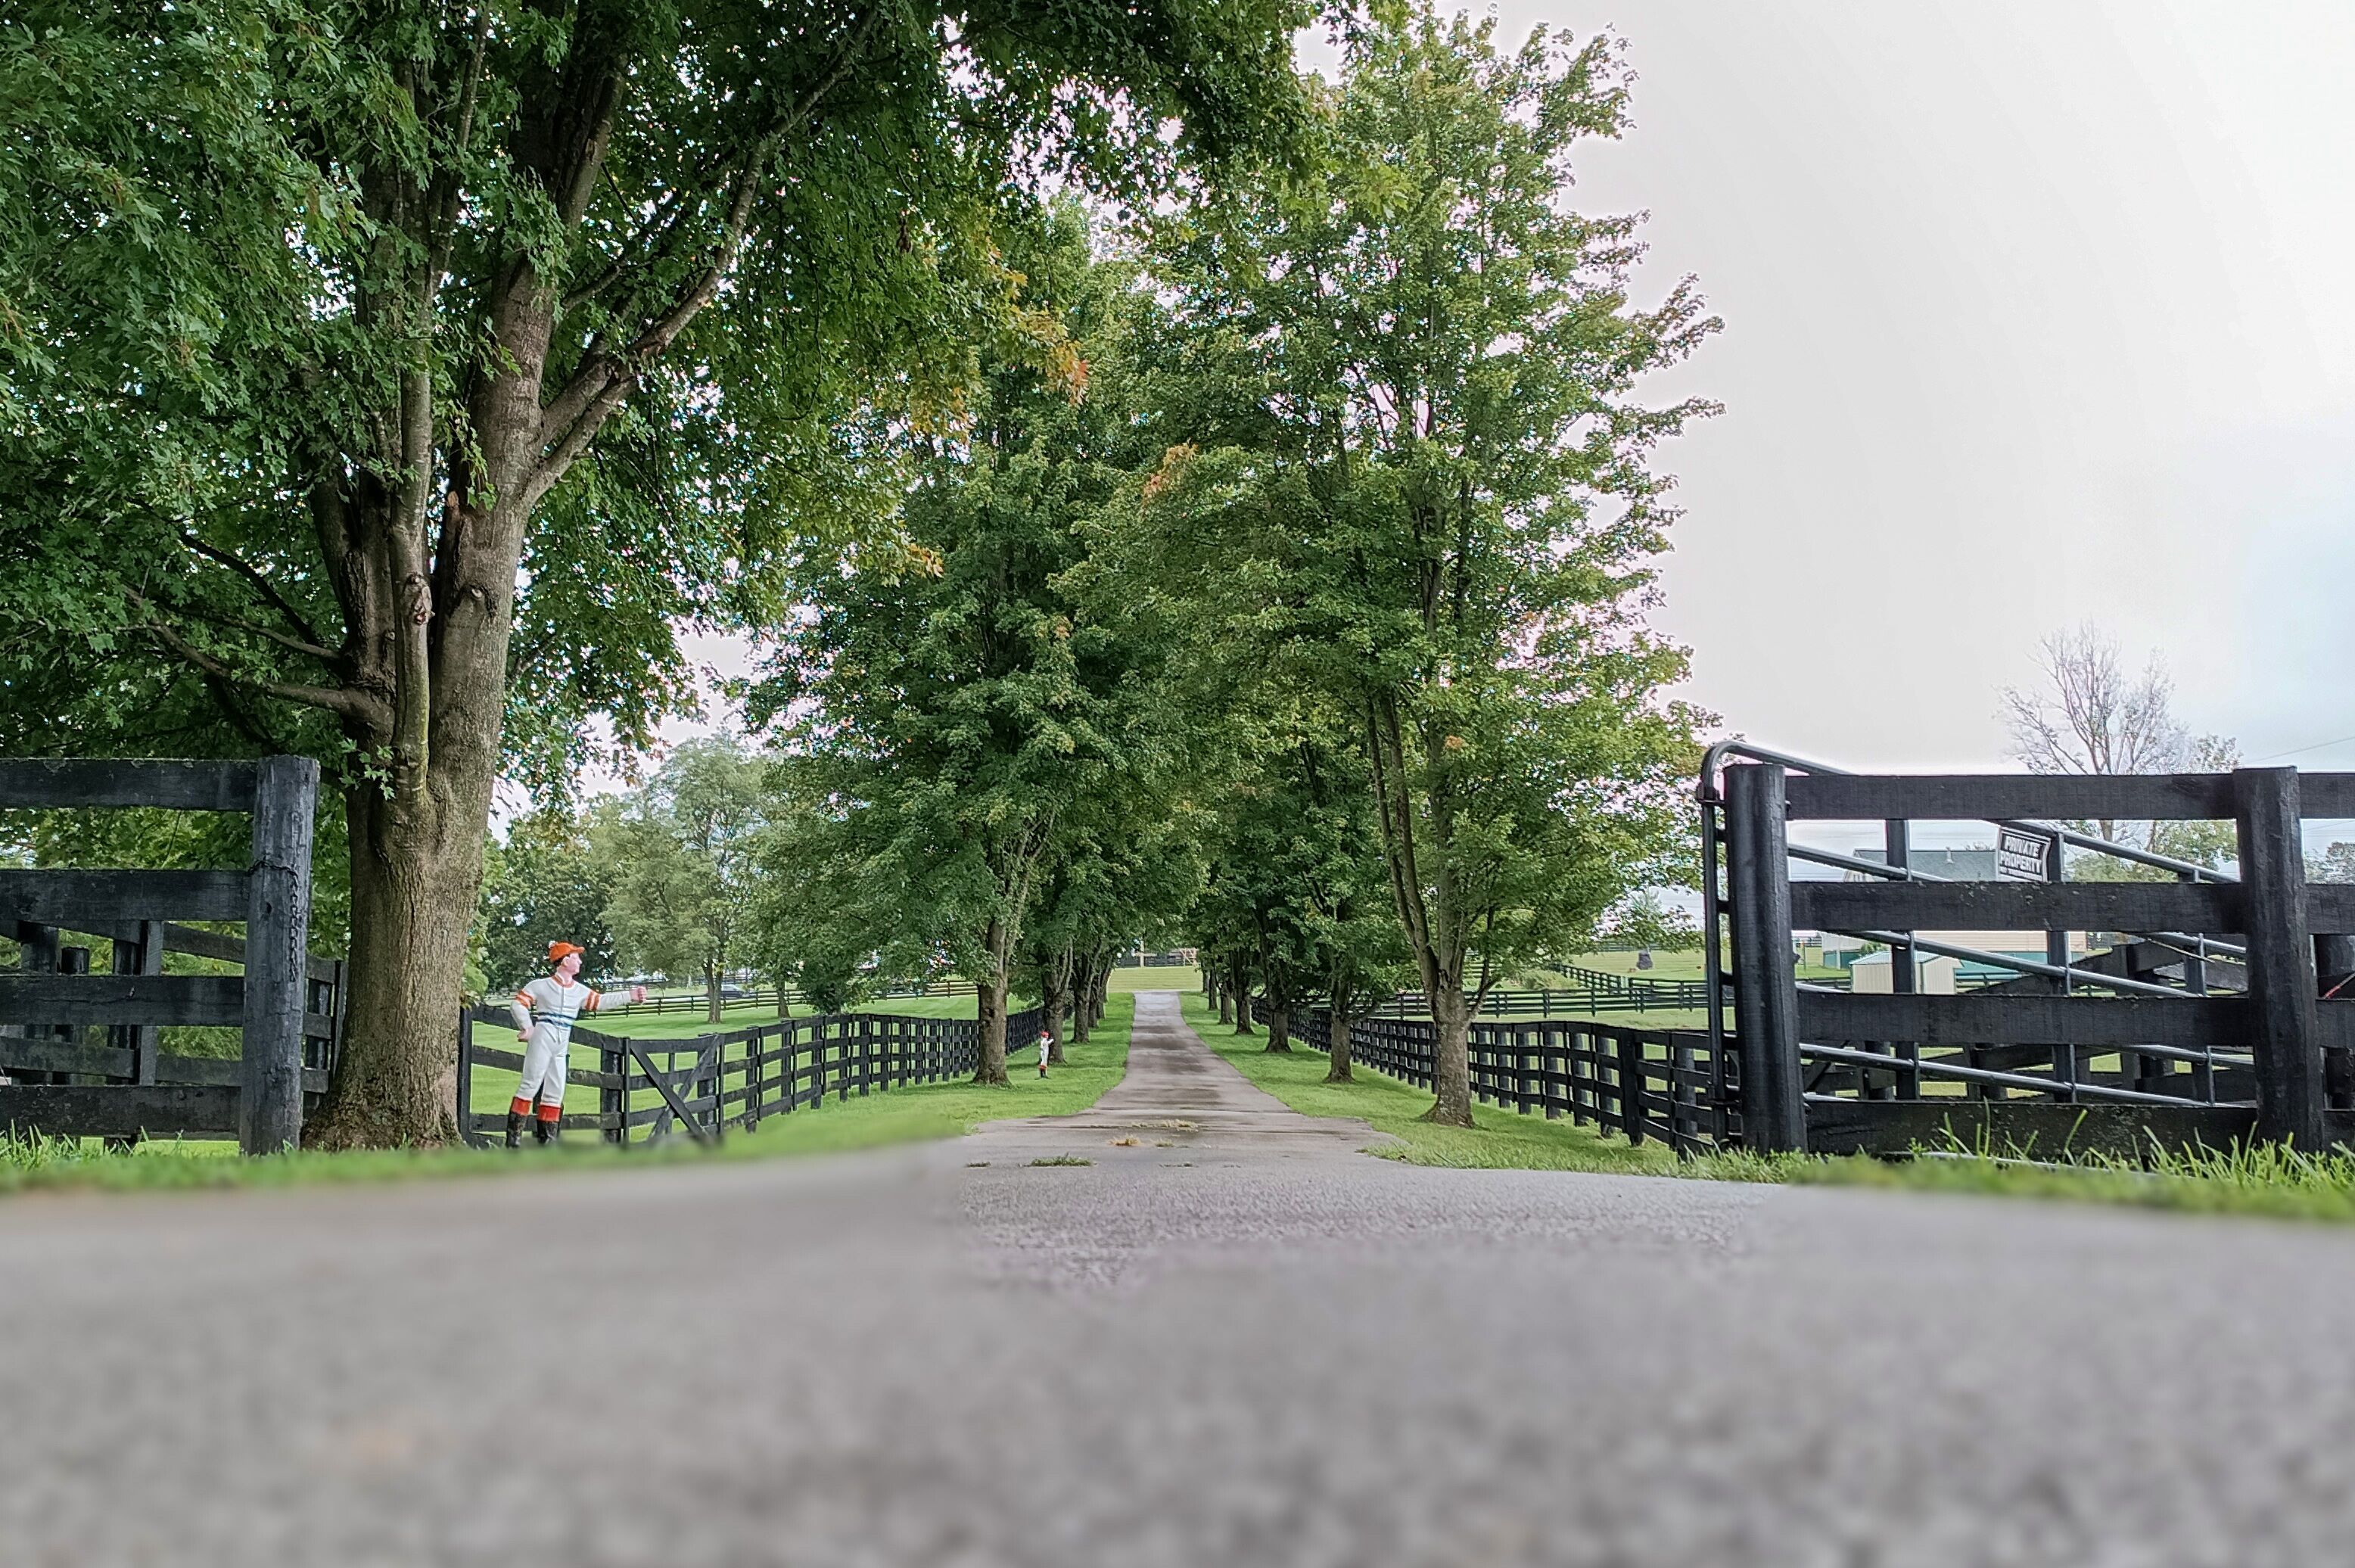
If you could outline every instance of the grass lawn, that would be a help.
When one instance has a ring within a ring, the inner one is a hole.
[[[1107,979],[1107,993],[1114,994],[1157,990],[1199,991],[1203,984],[1199,967],[1188,965],[1156,967],[1114,967]]]
[[[1443,1128],[1421,1122],[1432,1094],[1360,1066],[1350,1084],[1323,1083],[1329,1059],[1303,1048],[1287,1056],[1266,1053],[1264,1033],[1239,1040],[1198,997],[1183,998],[1185,1019],[1215,1051],[1260,1086],[1306,1115],[1360,1117],[1404,1140],[1405,1147],[1378,1152],[1407,1163],[1443,1167],[1577,1170],[1776,1183],[1859,1187],[2097,1203],[2194,1213],[2355,1224],[2355,1155],[2304,1155],[2269,1146],[2190,1157],[2157,1157],[2147,1166],[2095,1157],[2063,1165],[2040,1165],[1965,1150],[1934,1150],[1909,1160],[1886,1161],[1867,1157],[1759,1156],[1738,1152],[1679,1161],[1663,1144],[1631,1147],[1616,1136],[1476,1103],[1474,1129]]]
[[[1068,1063],[1040,1081],[1029,1048],[1015,1053],[1007,1088],[977,1088],[963,1082],[906,1087],[827,1103],[768,1119],[753,1131],[732,1130],[715,1151],[682,1139],[621,1149],[575,1133],[557,1151],[452,1148],[346,1154],[301,1152],[262,1161],[236,1158],[234,1143],[155,1141],[118,1154],[106,1151],[99,1140],[0,1138],[0,1193],[34,1188],[190,1189],[496,1174],[533,1170],[553,1158],[566,1168],[617,1168],[675,1160],[832,1152],[959,1136],[983,1122],[1013,1117],[1071,1115],[1092,1105],[1124,1072],[1134,1008],[1133,997],[1113,997],[1091,1042],[1067,1046]],[[514,1079],[477,1073],[475,1106],[488,1111],[503,1107]],[[595,1052],[576,1064],[594,1069]]]
[[[1432,1104],[1432,1093],[1360,1066],[1347,1084],[1326,1084],[1328,1057],[1301,1046],[1287,1055],[1266,1052],[1264,1030],[1240,1039],[1199,996],[1181,997],[1184,1019],[1217,1053],[1261,1087],[1305,1115],[1362,1118],[1404,1144],[1375,1152],[1412,1164],[1444,1167],[1673,1173],[1677,1163],[1673,1153],[1661,1145],[1634,1146],[1595,1129],[1483,1105],[1475,1105],[1476,1129],[1435,1126],[1419,1120]]]
[[[1066,1044],[1067,1062],[1042,1080],[1036,1075],[1036,1051],[1027,1045],[1009,1055],[1010,1087],[986,1088],[961,1082],[897,1089],[862,1100],[856,1098],[763,1121],[754,1132],[730,1134],[730,1144],[768,1153],[838,1151],[890,1143],[959,1136],[985,1122],[1019,1117],[1069,1115],[1088,1109],[1124,1073],[1134,1012],[1133,996],[1108,997],[1105,1016],[1086,1044]]]
[[[1568,961],[1572,966],[1604,973],[1666,981],[1700,981],[1704,976],[1703,954],[1699,947],[1684,950],[1653,949],[1653,967],[1646,971],[1637,967],[1636,951],[1599,952],[1576,955]],[[1796,972],[1801,980],[1836,978],[1847,972],[1839,969],[1813,964],[1799,964]],[[1550,983],[1547,976],[1533,974],[1516,983],[1518,987],[1531,988]]]

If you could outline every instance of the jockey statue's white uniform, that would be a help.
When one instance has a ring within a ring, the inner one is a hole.
[[[527,983],[516,993],[511,1008],[519,1037],[526,1044],[522,1075],[506,1120],[506,1141],[508,1147],[519,1147],[522,1122],[534,1115],[534,1101],[538,1100],[535,1140],[545,1144],[555,1139],[562,1109],[572,1025],[581,1013],[596,1011],[604,998],[603,994],[576,982],[583,950],[571,943],[551,943],[549,955],[554,973]],[[638,985],[628,993],[628,1000],[643,1001],[645,988]]]

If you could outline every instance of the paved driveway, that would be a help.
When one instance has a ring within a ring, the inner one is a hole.
[[[398,1187],[161,1197],[37,1196],[0,1202],[0,1563],[1227,1564],[1301,1563],[2333,1564],[2355,1557],[2355,1233],[2015,1203],[1575,1175],[1423,1170],[1363,1157],[1361,1130],[1291,1116],[1199,1047],[1167,997],[1143,1001],[1129,1080],[1090,1115],[898,1154]]]

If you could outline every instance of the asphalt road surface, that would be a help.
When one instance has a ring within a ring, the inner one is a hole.
[[[1143,1564],[2335,1564],[2355,1556],[2355,1232],[2021,1203],[1576,1175],[1423,1170],[1365,1157],[1363,1129],[1294,1117],[1200,1048],[1167,996],[1142,1000],[1128,1080],[1086,1117],[1003,1125],[915,1153],[371,1188],[176,1196],[34,1195],[0,1202],[0,1563]]]

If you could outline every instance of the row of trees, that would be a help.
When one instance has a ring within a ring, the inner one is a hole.
[[[1437,1118],[1469,1120],[1465,1032],[1481,990],[1584,938],[1631,890],[1674,875],[1695,715],[1661,697],[1685,662],[1642,624],[1670,513],[1654,449],[1706,405],[1646,403],[1638,389],[1715,327],[1689,283],[1637,306],[1636,222],[1568,203],[1572,151],[1624,125],[1630,76],[1613,40],[1498,48],[1491,28],[1404,5],[1336,12],[1339,80],[1294,74],[1287,0],[957,5],[393,5],[227,1],[127,26],[37,0],[41,24],[0,37],[11,99],[39,110],[6,149],[0,235],[0,518],[8,682],[0,683],[0,749],[314,752],[336,769],[355,978],[351,1029],[318,1141],[430,1141],[446,1132],[449,1017],[477,902],[492,785],[503,773],[553,799],[601,745],[629,752],[702,696],[677,637],[687,624],[750,632],[764,660],[741,694],[754,752],[704,747],[588,824],[559,813],[508,836],[481,930],[519,942],[516,900],[594,901],[563,869],[576,837],[614,867],[601,911],[623,947],[701,941],[705,972],[733,950],[822,996],[869,976],[960,970],[983,987],[984,1080],[1002,1079],[1008,990],[1091,1019],[1111,952],[1135,935],[1190,933],[1235,990],[1259,989],[1279,1021],[1315,996],[1348,1011],[1405,975],[1429,994],[1440,1033]],[[750,818],[699,799],[696,769],[727,762],[758,802]]]
[[[1059,967],[1175,922],[1232,994],[1264,997],[1274,1050],[1312,997],[1352,1015],[1410,979],[1428,995],[1440,1039],[1434,1117],[1469,1122],[1465,1035],[1481,994],[1546,956],[1577,949],[1635,889],[1684,874],[1679,790],[1694,762],[1693,714],[1662,697],[1685,658],[1642,626],[1668,513],[1651,451],[1705,405],[1647,406],[1636,389],[1714,327],[1688,283],[1648,310],[1629,303],[1633,223],[1577,214],[1563,200],[1572,147],[1621,125],[1627,81],[1615,46],[1534,37],[1517,53],[1497,50],[1489,27],[1420,15],[1356,30],[1337,84],[1307,80],[1308,122],[1287,171],[1188,187],[1151,218],[1109,231],[1066,204],[1001,229],[1024,308],[1048,323],[1058,353],[983,350],[968,422],[930,443],[891,549],[805,583],[809,613],[778,630],[750,709],[781,741],[809,955],[830,940],[912,961],[943,954],[982,984],[986,1077],[1001,1072],[1004,988],[1026,965],[1054,1008]]]

